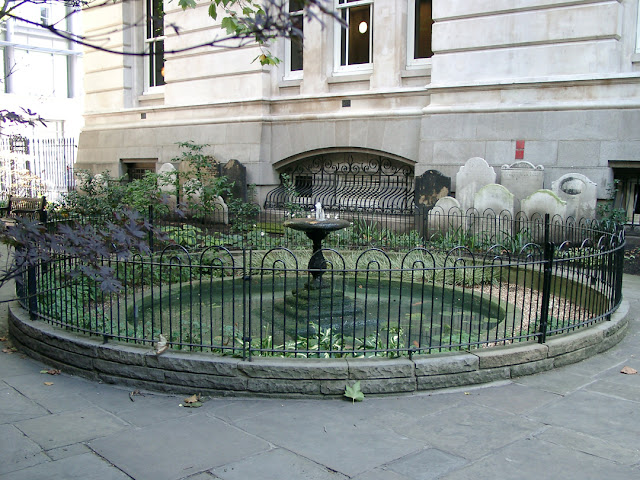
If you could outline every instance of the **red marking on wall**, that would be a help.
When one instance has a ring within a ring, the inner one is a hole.
[[[516,160],[523,160],[524,158],[525,140],[516,140],[516,144],[515,157]]]

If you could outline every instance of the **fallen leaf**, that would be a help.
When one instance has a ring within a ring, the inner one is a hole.
[[[184,399],[184,403],[189,404],[196,403],[200,401],[200,399],[199,395],[195,394],[191,396]]]
[[[464,395],[470,395],[470,392],[464,392]]]
[[[4,342],[7,341],[7,337],[0,337],[0,342]]]
[[[356,381],[352,386],[346,386],[344,396],[348,398],[351,398],[353,403],[363,401],[364,397],[364,394],[361,389],[360,381]]]
[[[7,347],[2,350],[2,352],[8,354],[12,354],[16,352],[18,350],[14,347]]]
[[[621,371],[621,373],[630,375],[639,373],[637,371],[637,370],[631,367],[627,366],[625,366]]]
[[[129,396],[130,400],[133,402],[135,401],[133,397],[134,396],[145,396],[139,390],[135,390],[131,392],[130,391]]]
[[[45,387],[46,386],[50,386],[54,384],[54,382],[44,382]]]
[[[46,370],[41,370],[40,372],[41,374],[58,375],[61,373],[61,370],[57,369],[50,369]]]
[[[192,403],[186,403],[183,405],[182,405],[183,407],[192,408],[197,408],[202,406],[202,403],[200,402],[196,402]]]

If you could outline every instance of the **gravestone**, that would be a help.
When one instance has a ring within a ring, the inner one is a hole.
[[[160,191],[167,195],[169,199],[169,206],[173,208],[175,207],[177,202],[176,193],[177,193],[176,188],[177,171],[174,165],[170,163],[165,163],[160,166],[157,173],[161,176],[167,177],[164,180],[159,178],[159,187]]]
[[[220,174],[226,177],[231,182],[233,182],[233,186],[231,189],[230,197],[240,199],[244,202],[247,202],[247,180],[246,167],[237,160],[235,159],[231,159],[224,165],[220,167]],[[228,194],[225,199],[227,201],[230,199]]]
[[[544,218],[548,212],[552,224],[562,221],[566,216],[567,203],[550,190],[546,189],[542,189],[534,193],[522,200],[521,205],[522,211],[529,221],[524,228],[528,233],[529,241],[537,243],[542,243],[545,237]],[[550,229],[551,233],[550,242],[561,243],[563,239],[554,235],[554,232],[563,232],[563,229]]]
[[[466,162],[465,165],[461,167],[456,176],[456,198],[460,204],[461,209],[465,212],[473,206],[474,199],[476,192],[486,185],[495,183],[496,179],[496,174],[494,168],[490,166],[483,158],[477,157],[473,157]]]
[[[439,199],[433,207],[428,213],[428,237],[438,232],[445,233],[452,230],[457,230],[461,225],[463,220],[461,207],[457,199],[449,196],[446,196]]]
[[[449,195],[451,188],[451,178],[442,174],[441,172],[434,170],[429,170],[419,176],[415,177],[415,187],[414,196],[416,208],[416,223],[419,227],[419,231],[424,235],[423,231],[429,210],[431,210],[439,199]]]
[[[536,191],[543,189],[544,177],[544,167],[541,165],[535,166],[529,162],[525,161],[521,161],[508,165],[504,164],[501,168],[501,184],[514,194],[514,213],[521,211],[521,201]]]
[[[567,202],[563,200],[551,190],[545,189],[541,189],[523,199],[521,203],[522,211],[528,219],[532,219],[536,214],[543,218],[547,212],[551,218],[557,217],[565,218],[566,214]]]
[[[505,233],[510,232],[514,215],[514,195],[502,185],[496,184],[489,184],[481,188],[474,196],[474,208],[477,212],[479,216],[469,227],[472,234],[479,237],[490,238],[492,243],[503,243]]]
[[[212,212],[213,222],[216,223],[222,223],[228,226],[229,222],[229,218],[228,207],[224,200],[221,196],[217,196],[214,202],[214,212]]]
[[[514,214],[514,194],[509,191],[505,186],[496,183],[486,185],[476,192],[473,205],[480,216],[493,215],[507,215],[512,218]]]
[[[556,195],[567,203],[566,212],[566,217],[573,217],[576,221],[584,218],[595,219],[597,199],[597,185],[582,174],[574,173],[564,175],[552,183],[552,190]]]
[[[451,177],[445,176],[441,172],[434,170],[429,170],[419,176],[415,177],[415,203],[429,211],[436,203],[440,199],[449,195],[451,188]]]

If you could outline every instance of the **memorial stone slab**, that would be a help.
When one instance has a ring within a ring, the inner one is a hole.
[[[570,173],[564,175],[552,183],[552,191],[561,199],[567,202],[566,213],[566,217],[573,217],[576,221],[584,218],[595,219],[597,199],[597,185],[584,175],[577,173]]]
[[[529,162],[525,161],[520,161],[509,165],[506,164],[501,167],[501,184],[514,194],[514,212],[518,213],[521,209],[521,201],[536,191],[543,189],[544,179],[544,167],[541,165],[535,166]]]
[[[476,192],[486,185],[495,183],[496,179],[496,173],[493,167],[489,166],[487,162],[482,158],[478,157],[474,157],[466,161],[465,165],[461,167],[456,176],[456,198],[459,202],[461,207],[464,212],[473,207],[474,199]]]
[[[521,201],[522,211],[529,222],[525,228],[528,232],[528,241],[539,243],[543,243],[545,236],[545,231],[544,222],[545,214],[549,214],[550,221],[554,223],[562,221],[566,218],[566,211],[567,203],[550,190],[546,189],[541,189]],[[557,238],[552,234],[557,229],[552,229],[550,241],[557,243],[562,242],[563,238]]]
[[[499,184],[488,184],[477,191],[474,197],[474,207],[481,216],[492,215],[508,215],[513,218],[514,212],[514,194],[510,192],[507,188]]]
[[[219,222],[227,225],[229,222],[229,218],[228,207],[224,200],[221,196],[217,196],[214,202],[213,222],[217,223]]]
[[[502,185],[496,184],[486,185],[476,192],[474,199],[474,207],[480,217],[474,221],[472,225],[469,225],[474,233],[481,236],[490,237],[492,242],[497,243],[502,243],[504,232],[509,231],[514,217],[514,195]]]
[[[235,159],[230,159],[225,165],[221,166],[220,171],[221,175],[226,177],[231,182],[233,182],[233,186],[231,189],[231,197],[240,199],[245,203],[247,200],[247,178],[246,167],[242,163]],[[228,201],[229,197],[224,199]]]
[[[560,217],[565,218],[566,214],[567,202],[563,200],[553,192],[547,189],[542,189],[535,192],[521,201],[522,210],[528,219],[532,219],[536,215],[544,218],[545,214],[549,214],[551,218],[556,218]]]
[[[451,188],[451,178],[444,175],[440,172],[435,170],[428,170],[419,176],[415,177],[415,191],[414,195],[416,208],[416,223],[422,231],[425,224],[429,210],[431,210],[439,199],[449,195]]]
[[[451,230],[455,230],[459,228],[463,220],[461,207],[457,199],[449,196],[446,196],[439,199],[433,207],[428,213],[428,224],[429,236],[430,236],[437,232],[444,233]]]
[[[450,194],[451,186],[451,177],[445,176],[441,172],[434,170],[428,170],[419,176],[415,177],[415,203],[426,210],[430,210],[436,203],[440,199]]]

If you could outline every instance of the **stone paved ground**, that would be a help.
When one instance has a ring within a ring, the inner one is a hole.
[[[140,479],[321,480],[352,478],[358,480],[502,479],[627,480],[640,477],[640,375],[624,375],[619,372],[626,365],[640,371],[640,277],[626,276],[624,292],[633,313],[627,337],[610,351],[582,362],[550,372],[476,388],[450,390],[429,394],[365,399],[362,403],[334,400],[289,400],[257,398],[210,398],[198,409],[179,407],[185,397],[156,394],[132,395],[126,389],[95,383],[64,374],[53,376],[39,373],[46,366],[17,354],[0,353],[0,480]],[[6,331],[6,307],[0,303],[0,332]],[[2,288],[0,298],[10,296],[9,286]]]

